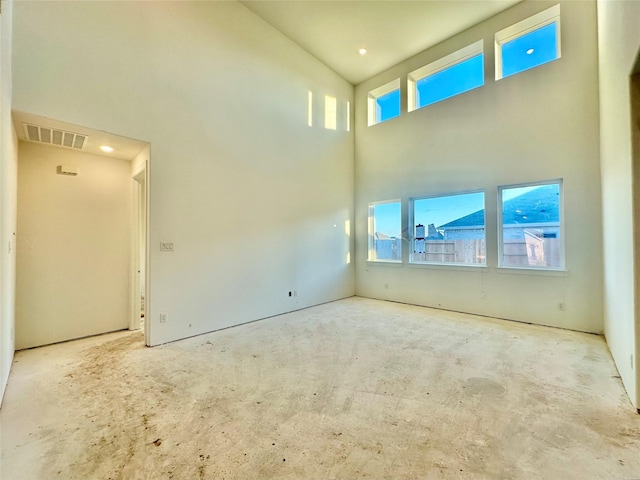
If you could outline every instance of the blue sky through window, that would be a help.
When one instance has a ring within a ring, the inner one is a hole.
[[[508,188],[504,188],[502,191],[502,201],[504,202],[506,201],[524,194],[541,187],[540,185],[535,185],[533,186],[516,187]]]
[[[389,236],[390,237],[400,237],[401,231],[401,202],[393,202],[391,203],[378,204],[374,205],[374,233],[378,232]]]
[[[473,193],[421,199],[414,201],[414,222],[413,229],[418,223],[427,226],[431,224],[437,227],[480,210],[484,209],[484,192]]]
[[[503,44],[501,48],[502,52],[502,76],[506,77],[557,59],[557,23],[554,22]]]
[[[484,192],[472,193],[414,200],[414,225],[409,228],[414,229],[416,224],[440,226],[480,210],[484,210]],[[374,205],[374,231],[382,233],[391,237],[400,237],[401,231],[401,205],[399,201],[390,203]],[[541,187],[540,185],[509,188],[502,190],[502,198],[503,202],[522,195]]]
[[[376,123],[381,122],[396,117],[400,115],[400,89],[391,92],[376,99]]]
[[[484,85],[484,57],[482,53],[471,58],[431,75],[417,81],[416,84],[416,108],[420,108]]]

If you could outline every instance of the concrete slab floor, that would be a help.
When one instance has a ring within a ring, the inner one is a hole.
[[[366,299],[352,298],[153,348],[144,347],[140,332],[121,332],[17,353],[2,412],[1,478],[6,480],[63,479],[322,479],[326,478],[453,479],[640,479],[640,418],[627,399],[603,339],[598,336]]]

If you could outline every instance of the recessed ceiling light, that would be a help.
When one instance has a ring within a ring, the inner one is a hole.
[[[360,55],[366,55],[367,51],[367,49],[365,48],[360,48],[358,51]]]
[[[104,145],[100,147],[101,150],[105,152],[110,153],[114,151],[114,149],[113,148],[109,146]]]
[[[535,49],[531,48],[527,50],[526,53],[527,55],[531,55],[534,51],[534,50]]]

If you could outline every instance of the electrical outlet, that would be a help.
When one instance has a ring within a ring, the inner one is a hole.
[[[294,290],[293,292],[293,296],[296,297],[297,297],[297,290]]]
[[[167,314],[165,313],[161,313],[160,316],[160,323],[166,323],[167,321]]]
[[[563,311],[567,310],[566,309],[566,304],[564,302],[560,302],[559,304],[558,302],[558,310]]]
[[[174,252],[174,246],[173,242],[160,242],[160,251]]]

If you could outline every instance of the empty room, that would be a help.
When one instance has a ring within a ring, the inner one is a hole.
[[[4,480],[289,478],[640,479],[640,315],[636,300],[640,275],[637,178],[640,154],[640,2],[611,0],[345,1],[2,1],[0,13],[0,478]]]

